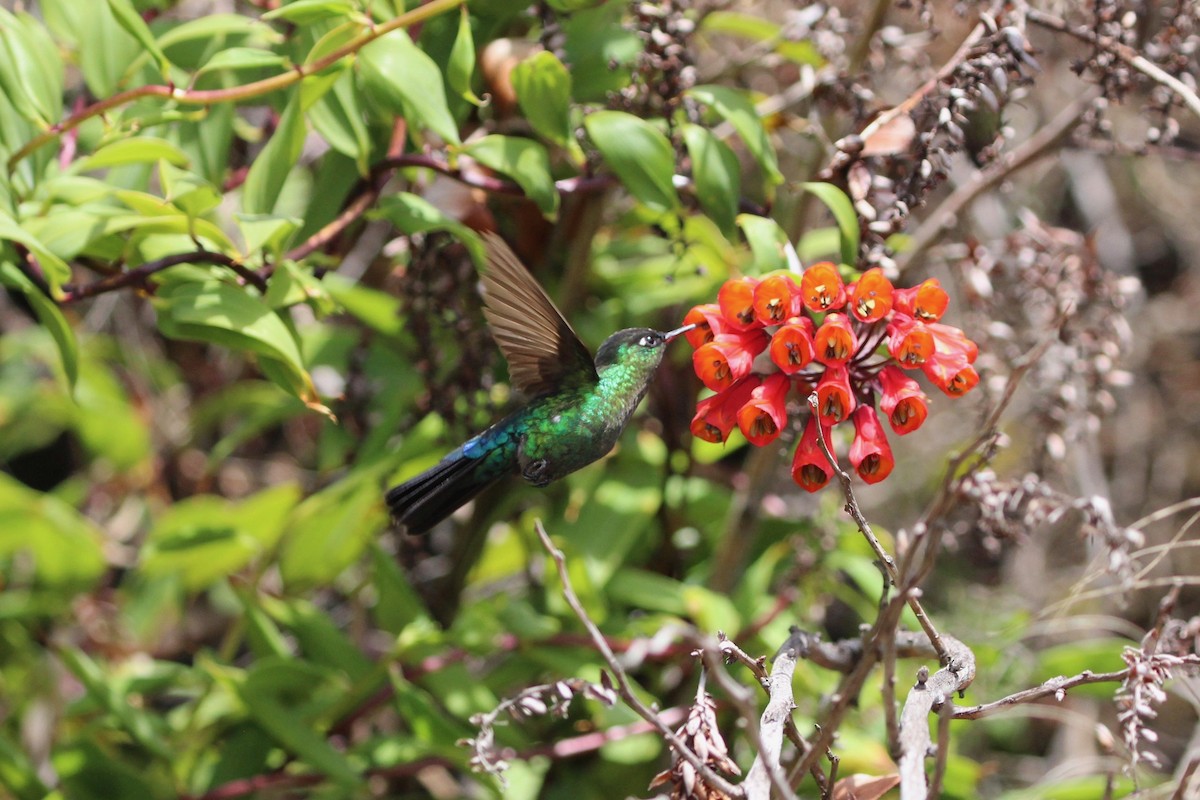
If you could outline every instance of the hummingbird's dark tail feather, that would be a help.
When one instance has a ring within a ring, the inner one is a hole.
[[[490,459],[468,457],[459,449],[447,456],[435,466],[407,481],[392,488],[387,492],[386,501],[394,521],[413,535],[424,534],[505,474],[505,470],[497,471],[496,466]]]

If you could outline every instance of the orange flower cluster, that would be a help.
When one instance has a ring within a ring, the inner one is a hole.
[[[879,415],[880,411],[896,434],[905,435],[921,427],[928,415],[928,399],[912,375],[918,371],[948,396],[959,397],[976,386],[980,378],[972,365],[979,350],[958,328],[940,323],[950,298],[935,278],[914,287],[899,290],[875,267],[847,286],[834,265],[824,261],[805,270],[798,285],[789,273],[731,279],[720,288],[717,303],[695,306],[683,320],[697,325],[685,335],[694,348],[693,361],[697,376],[716,394],[698,403],[691,429],[694,435],[709,442],[723,442],[735,426],[755,445],[762,446],[776,439],[787,422],[787,399],[794,386],[803,398],[817,392],[817,414],[809,414],[793,460],[792,477],[803,488],[813,493],[827,484],[834,472],[818,445],[818,425],[831,449],[831,427],[849,420],[856,431],[848,454],[855,471],[868,483],[876,483],[890,475],[895,462]],[[754,370],[756,359],[766,375]],[[759,356],[768,353],[769,367]]]

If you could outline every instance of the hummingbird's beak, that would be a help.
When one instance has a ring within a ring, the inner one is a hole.
[[[692,323],[673,330],[663,334],[665,343],[670,341],[678,336],[686,333],[697,327],[697,323]]]

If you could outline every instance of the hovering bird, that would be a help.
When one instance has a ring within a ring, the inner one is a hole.
[[[508,362],[511,385],[531,400],[526,405],[463,444],[430,469],[388,491],[385,498],[394,522],[413,534],[423,534],[500,478],[515,473],[540,488],[601,458],[612,449],[646,390],[670,340],[691,329],[691,325],[665,333],[646,328],[630,328],[613,333],[602,345],[594,358],[547,295],[499,235],[484,233],[488,266],[483,274],[484,312],[496,341]]]

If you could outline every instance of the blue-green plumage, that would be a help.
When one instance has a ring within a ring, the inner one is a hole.
[[[388,491],[386,500],[394,520],[411,533],[423,533],[499,479],[515,472],[534,485],[544,486],[604,456],[611,450],[641,399],[662,357],[666,343],[686,329],[662,333],[644,327],[617,331],[604,342],[594,359],[539,286],[499,237],[487,236],[488,268],[484,275],[485,311],[495,338],[509,362],[511,382],[532,399],[528,404],[465,443],[431,469]]]

